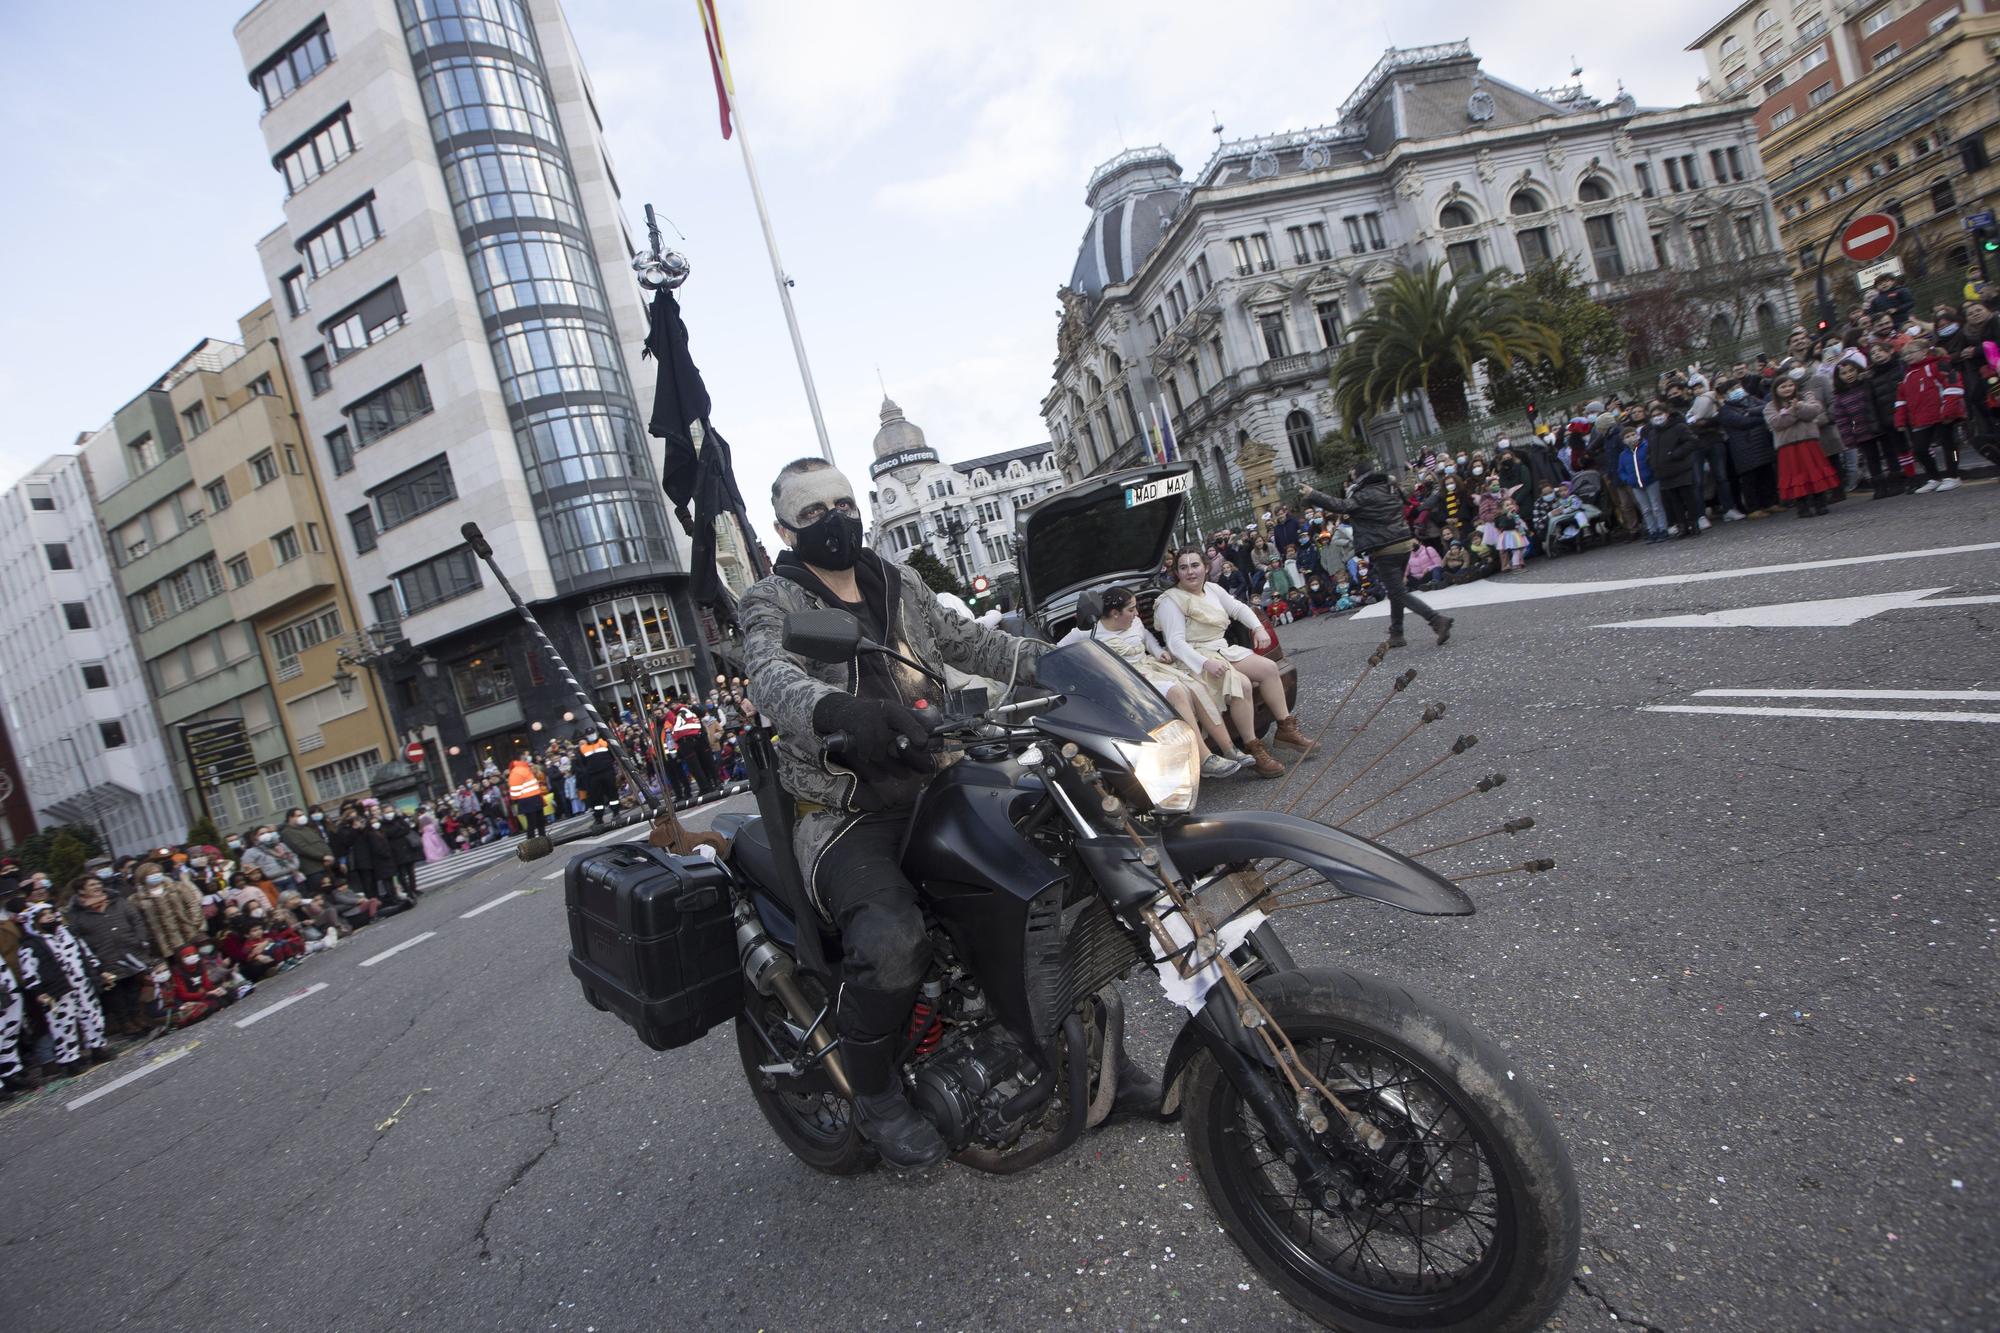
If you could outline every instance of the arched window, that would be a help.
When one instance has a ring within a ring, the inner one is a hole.
[[[1516,192],[1510,200],[1510,213],[1517,216],[1534,214],[1544,211],[1546,206],[1538,191],[1524,188]]]
[[[1710,347],[1719,347],[1734,341],[1735,331],[1732,323],[1726,314],[1717,313],[1711,321],[1709,331]]]
[[[1095,373],[1087,373],[1086,381],[1089,397],[1093,400],[1101,397],[1103,393],[1103,383]]]
[[[1298,470],[1310,470],[1315,466],[1314,449],[1315,440],[1311,417],[1300,408],[1289,413],[1285,422],[1286,435],[1294,468]]]
[[[1774,306],[1769,301],[1758,303],[1755,313],[1755,317],[1759,333],[1767,336],[1775,333],[1778,329],[1778,317]]]
[[[1116,375],[1122,370],[1122,360],[1115,351],[1107,351],[1107,365],[1111,374]]]
[[[1474,225],[1475,219],[1471,208],[1462,202],[1453,202],[1444,206],[1439,215],[1440,226],[1447,229],[1468,227]]]
[[[1755,31],[1761,35],[1773,28],[1778,21],[1771,10],[1759,11],[1754,23]]]
[[[1225,455],[1220,445],[1211,445],[1209,449],[1212,483],[1219,491],[1227,491],[1230,487],[1230,473]]]
[[[1587,203],[1607,201],[1611,196],[1609,185],[1601,176],[1593,175],[1584,179],[1578,189],[1578,201]]]
[[[1724,40],[1720,48],[1720,56],[1725,60],[1741,51],[1742,45],[1738,37],[1731,35]]]

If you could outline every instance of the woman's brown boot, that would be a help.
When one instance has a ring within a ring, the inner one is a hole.
[[[1273,744],[1287,747],[1299,751],[1302,757],[1310,754],[1319,747],[1317,743],[1306,738],[1299,729],[1295,715],[1291,715],[1278,722],[1273,738]]]
[[[1281,763],[1274,759],[1261,741],[1252,740],[1245,743],[1241,749],[1253,759],[1253,770],[1258,777],[1267,779],[1281,777],[1286,771]]]

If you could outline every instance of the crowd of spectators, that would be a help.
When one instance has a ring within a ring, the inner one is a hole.
[[[1877,500],[1949,492],[1960,486],[1960,456],[1969,448],[2000,464],[2000,291],[1990,286],[1962,307],[1939,305],[1928,322],[1910,317],[1889,281],[1870,305],[1853,309],[1841,326],[1818,334],[1794,328],[1782,352],[1710,372],[1696,366],[1663,374],[1645,397],[1612,394],[1581,402],[1519,443],[1501,434],[1490,448],[1424,453],[1398,481],[1415,546],[1408,559],[1408,586],[1419,591],[1513,573],[1533,559],[1552,559],[1616,541],[1694,540],[1717,523],[1766,518],[1788,510],[1801,519],[1818,517],[1862,487]],[[1345,515],[1280,504],[1245,526],[1214,531],[1206,546],[1210,579],[1281,624],[1309,615],[1352,610],[1389,595]]]

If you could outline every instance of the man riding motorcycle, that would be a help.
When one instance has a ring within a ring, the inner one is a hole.
[[[866,549],[853,485],[837,468],[817,457],[786,464],[772,485],[777,534],[785,546],[772,574],[747,591],[740,607],[753,700],[776,731],[777,776],[799,811],[793,846],[811,907],[840,934],[843,958],[834,1018],[859,1130],[887,1163],[902,1168],[926,1167],[946,1155],[946,1142],[907,1098],[897,1066],[915,998],[932,959],[924,917],[900,860],[906,825],[932,768],[921,710],[943,706],[931,683],[917,671],[878,652],[835,663],[812,662],[784,649],[784,623],[788,612],[841,608],[858,618],[868,639],[935,670],[941,664],[1006,683],[1033,684],[1034,664],[1049,647],[947,614],[924,582]],[[1136,1071],[1129,1091],[1121,1076],[1119,1106],[1141,1105],[1149,1094]],[[842,736],[839,752],[828,752],[820,737]]]

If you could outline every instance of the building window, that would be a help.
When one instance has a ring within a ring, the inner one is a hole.
[[[1896,59],[1901,55],[1900,43],[1892,43],[1876,53],[1873,59],[1871,68],[1879,67]]]
[[[1708,228],[1704,223],[1689,226],[1688,231],[1697,265],[1707,266],[1713,263],[1715,258]]]
[[[1958,147],[1964,169],[1968,173],[1986,170],[1991,164],[1991,159],[1982,138],[1977,134],[1973,134],[1960,141]]]
[[[1446,230],[1474,226],[1475,218],[1470,207],[1460,202],[1454,202],[1444,206],[1439,215],[1439,225]]]
[[[476,560],[468,548],[460,547],[392,575],[403,613],[413,615],[427,608],[475,590],[482,586]]]
[[[277,565],[283,565],[299,557],[302,553],[296,530],[288,527],[275,535],[270,539]]]
[[[276,396],[276,389],[269,373],[259,376],[251,382],[248,388],[251,395],[255,397]]]
[[[400,618],[400,611],[393,588],[381,588],[370,593],[370,604],[376,625],[394,625]]]
[[[1263,233],[1256,233],[1249,238],[1251,252],[1259,271],[1270,272],[1276,267],[1270,247],[1268,236]]]
[[[1723,60],[1740,53],[1742,49],[1741,39],[1732,34],[1724,39],[1720,47],[1719,54]]]
[[[1664,233],[1656,231],[1651,233],[1651,242],[1656,268],[1662,270],[1670,269],[1672,265]]]
[[[1315,222],[1308,225],[1315,260],[1323,262],[1331,259],[1331,250],[1328,230],[1324,222]]]
[[[97,690],[109,688],[110,684],[106,667],[100,663],[85,663],[80,668],[83,685],[86,690]]]
[[[1330,350],[1339,347],[1343,341],[1343,330],[1341,310],[1338,302],[1330,300],[1316,303],[1315,312],[1324,347]]]
[[[46,561],[51,571],[66,571],[75,569],[66,543],[46,543],[44,547]]]
[[[1734,219],[1735,236],[1739,252],[1742,257],[1748,258],[1758,253],[1762,249],[1757,219],[1750,215],[1742,215]]]
[[[279,104],[312,78],[335,57],[326,19],[321,17],[253,71],[250,77],[251,84],[260,93],[267,111]]]
[[[1634,171],[1639,184],[1642,197],[1654,197],[1655,191],[1650,164],[1644,162],[1634,163]]]
[[[1479,243],[1475,241],[1464,241],[1451,244],[1446,247],[1447,263],[1453,276],[1457,278],[1466,278],[1480,273],[1482,269],[1479,254]]]
[[[455,485],[448,459],[440,455],[368,491],[381,531],[386,531],[456,499]]]
[[[1934,212],[1940,216],[1952,211],[1956,206],[1955,189],[1949,178],[1940,177],[1933,181],[1929,189],[1929,196]]]
[[[1745,177],[1742,154],[1740,148],[1732,146],[1724,150],[1728,167],[1729,176],[1732,181],[1743,181]]]
[[[1293,226],[1286,229],[1286,233],[1291,245],[1295,264],[1303,266],[1311,261],[1304,226]]]
[[[1678,158],[1669,157],[1663,160],[1670,190],[1674,192],[1682,192],[1684,187]]]
[[[1287,441],[1294,468],[1298,470],[1311,470],[1315,463],[1314,448],[1315,441],[1311,418],[1304,410],[1292,410],[1286,418],[1285,425]]]
[[[1818,107],[1831,98],[1833,94],[1833,86],[1830,80],[1813,88],[1808,97],[1808,107]]]
[[[432,411],[432,404],[423,370],[419,367],[343,408],[353,428],[357,448],[364,447]]]
[[[116,720],[99,722],[97,726],[102,746],[106,750],[124,747],[128,743],[122,721]]]
[[[1625,268],[1617,237],[1614,219],[1610,216],[1599,216],[1585,219],[1585,233],[1591,249],[1595,272],[1600,279],[1612,279],[1624,276]]]
[[[1544,201],[1538,192],[1530,189],[1522,189],[1514,193],[1509,200],[1509,214],[1515,216],[1532,215],[1543,211],[1545,207]]]
[[[31,485],[26,488],[31,511],[51,512],[56,510],[57,506],[53,497],[46,488]]]
[[[334,114],[282,151],[273,161],[273,165],[286,180],[288,198],[353,153],[355,146],[348,119],[350,107],[343,105]]]
[[[336,364],[382,340],[403,326],[406,321],[406,310],[398,280],[391,280],[319,326]]]
[[[1253,272],[1248,245],[1244,238],[1231,238],[1229,242],[1237,276],[1248,276]]]
[[[330,364],[328,354],[324,346],[315,346],[302,355],[301,360],[312,396],[319,397],[331,390]]]
[[[1521,229],[1517,234],[1524,271],[1550,261],[1553,257],[1549,241],[1548,229],[1543,227]]]
[[[317,800],[322,803],[335,801],[368,790],[372,771],[381,764],[380,750],[371,749],[362,753],[309,769],[307,775]],[[287,804],[296,803],[289,797]]]
[[[323,551],[323,539],[319,524],[311,522],[305,523],[307,549],[317,553]]]
[[[190,439],[197,437],[206,432],[209,424],[205,403],[197,402],[180,413],[185,438]]]
[[[1874,36],[1895,20],[1897,6],[1893,5],[1885,5],[1862,20],[1860,30],[1862,37]]]
[[[356,552],[364,553],[374,550],[377,544],[377,538],[372,512],[367,506],[349,511],[348,518]]]
[[[382,234],[373,206],[372,192],[306,235],[298,244],[313,280],[317,280],[380,238]]]
[[[1198,295],[1204,295],[1213,285],[1209,267],[1205,255],[1197,257],[1191,272]]]
[[[1774,96],[1785,88],[1788,81],[1784,73],[1781,71],[1764,82],[1763,91],[1767,97]]]
[[[352,449],[349,432],[345,427],[335,429],[324,437],[335,476],[344,475],[353,470]]]
[[[1713,178],[1719,182],[1726,180],[1726,162],[1721,149],[1711,149],[1708,154]]]
[[[255,486],[260,487],[277,481],[279,476],[278,466],[274,453],[270,450],[264,450],[249,460]]]
[[[275,810],[290,808],[296,803],[297,795],[289,772],[284,761],[273,761],[260,766],[270,795],[271,807]]]
[[[1610,189],[1602,177],[1593,175],[1585,179],[1578,187],[1578,198],[1580,202],[1589,203],[1609,201],[1611,194]],[[1670,174],[1672,159],[1668,159]],[[1681,187],[1676,184],[1673,188],[1677,190]]]
[[[1289,356],[1288,337],[1282,313],[1272,312],[1256,316],[1267,359]]]
[[[80,602],[67,602],[62,604],[67,630],[86,630],[91,628],[91,621],[87,604]]]
[[[1343,219],[1351,254],[1359,255],[1366,252],[1360,217],[1350,216]]]
[[[1364,214],[1362,219],[1367,235],[1369,250],[1380,250],[1388,248],[1381,224],[1380,213],[1370,212]]]
[[[231,497],[226,480],[220,479],[204,487],[204,494],[210,513],[218,514],[228,509],[231,503]]]
[[[1755,33],[1764,34],[1777,26],[1777,19],[1771,10],[1763,10],[1758,13],[1754,23]]]
[[[1771,126],[1773,130],[1781,128],[1789,124],[1796,119],[1797,111],[1795,107],[1787,106],[1774,113],[1771,119]]]
[[[451,673],[455,695],[462,709],[469,712],[512,700],[517,697],[517,687],[513,679],[510,664],[486,656],[452,664]],[[602,641],[591,636],[586,636],[591,638],[594,658],[603,653]],[[618,628],[607,625],[605,638],[617,643]]]
[[[299,658],[303,651],[338,638],[342,632],[342,621],[337,607],[325,606],[272,632],[268,639],[281,681],[298,674]]]
[[[1807,52],[1801,59],[1798,66],[1798,73],[1799,77],[1827,62],[1828,54],[1825,46],[1818,46]]]
[[[242,588],[252,581],[252,568],[246,554],[238,554],[229,560],[226,567],[231,587]]]

